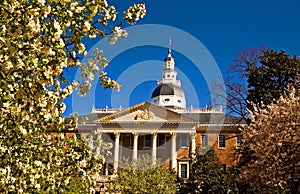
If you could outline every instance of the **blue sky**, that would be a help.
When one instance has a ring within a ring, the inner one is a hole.
[[[133,3],[146,3],[147,12],[147,16],[137,23],[139,25],[148,24],[163,25],[181,30],[202,43],[214,60],[222,75],[226,76],[228,70],[238,51],[240,51],[245,48],[265,46],[278,50],[284,49],[288,54],[300,56],[300,1],[294,0],[287,1],[271,0],[259,0],[246,1],[230,0],[226,1],[216,0],[207,1],[195,0],[176,1],[166,0],[161,1],[147,0],[134,1],[130,0],[123,0],[121,1],[107,1],[114,5],[120,13]],[[126,95],[122,95],[122,88],[120,93],[116,93],[109,90],[103,91],[99,85],[95,86],[90,97],[80,100],[80,104],[74,101],[78,98],[70,97],[66,100],[67,108],[65,115],[75,111],[81,115],[86,114],[91,110],[92,103],[97,107],[119,107],[117,106],[127,107],[145,101],[150,101],[151,94],[156,86],[156,80],[161,79],[161,72],[163,68],[163,59],[167,56],[168,42],[168,38],[165,37],[165,45],[143,45],[126,49],[112,58],[110,67],[107,70],[109,75],[113,78],[120,78]],[[183,88],[186,94],[187,102],[187,106],[199,107],[203,107],[210,104],[209,89],[206,77],[198,68],[200,64],[193,64],[193,60],[179,50],[174,50],[172,54],[176,62],[175,66],[179,72],[178,78],[182,81]],[[166,36],[172,37],[172,43],[174,48],[180,44],[185,44],[185,42],[179,38],[171,32],[161,32],[163,37]],[[154,31],[149,30],[143,38],[150,41],[155,39],[148,34],[155,33],[157,38],[161,38],[158,32],[153,29]],[[92,48],[97,41],[94,40],[85,42],[88,49]],[[189,48],[189,42],[186,42],[185,48]],[[104,56],[108,51],[110,48],[104,51]],[[190,52],[195,52],[192,47]],[[117,44],[112,47],[121,46]],[[148,70],[150,65],[152,71]],[[193,90],[189,89],[193,86]],[[129,39],[131,35],[129,32]]]

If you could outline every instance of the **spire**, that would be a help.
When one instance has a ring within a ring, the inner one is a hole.
[[[168,58],[169,58],[173,57],[171,55],[171,49],[172,41],[172,37],[170,37],[169,40],[169,45],[168,54]]]
[[[174,59],[171,54],[172,51],[171,50],[172,40],[170,36],[169,41],[169,45],[168,54],[166,58],[165,57],[164,62],[168,61],[172,61],[170,62],[173,63],[172,67],[173,66],[174,67],[174,62],[175,64]],[[170,68],[170,65],[169,66]]]
[[[172,108],[186,108],[186,101],[184,93],[182,89],[181,88],[181,83],[177,78],[177,72],[175,69],[175,61],[171,54],[171,49],[172,41],[170,36],[169,41],[168,55],[164,60],[164,69],[162,72],[162,79],[157,82],[157,87],[153,92],[151,97],[152,103],[153,103],[159,106],[163,106]]]
[[[170,37],[169,41],[169,45],[168,54],[166,58],[164,60],[164,69],[162,73],[162,80],[161,82],[165,84],[171,84],[175,85],[180,86],[180,81],[176,79],[177,75],[177,71],[175,69],[175,61],[173,57],[171,55],[171,50],[170,48],[172,43]]]

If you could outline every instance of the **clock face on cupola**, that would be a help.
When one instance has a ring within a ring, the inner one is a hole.
[[[177,72],[175,69],[175,61],[171,54],[171,49],[168,50],[168,55],[164,60],[164,69],[162,72],[162,80],[158,81],[156,89],[153,92],[151,97],[152,103],[156,105],[161,106],[172,108],[176,108],[185,109],[186,107],[186,102],[185,95],[181,87],[181,83],[177,78]]]

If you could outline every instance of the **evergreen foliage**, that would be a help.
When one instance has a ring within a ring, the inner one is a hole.
[[[192,165],[192,169],[190,175],[190,180],[193,185],[193,192],[196,193],[205,193],[203,194],[210,193],[237,193],[237,187],[235,177],[236,179],[235,173],[236,175],[234,168],[230,168],[226,169],[219,163],[219,160],[213,148],[206,147],[204,148],[199,146],[197,149],[198,151]]]
[[[247,103],[247,108],[253,110],[253,105],[256,105],[259,109],[263,105],[267,105],[279,99],[281,95],[286,95],[287,89],[289,84],[295,84],[300,75],[300,61],[299,57],[286,54],[283,50],[279,52],[269,49],[270,50],[265,50],[258,56],[259,64],[249,63],[247,69],[246,68],[247,74],[246,72],[248,87],[248,94],[246,99]]]

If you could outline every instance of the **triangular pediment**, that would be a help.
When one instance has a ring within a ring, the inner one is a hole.
[[[193,120],[182,115],[178,113],[172,111],[163,107],[158,106],[147,102],[143,102],[143,103],[138,104],[110,115],[104,117],[99,119],[98,121],[101,122],[124,122],[122,121],[130,122],[128,121],[135,122],[145,121],[164,122],[193,122]]]

